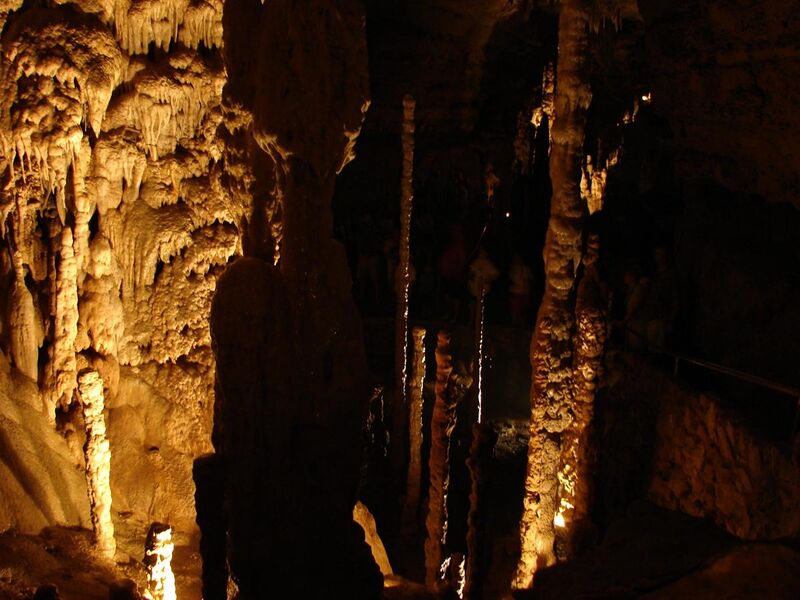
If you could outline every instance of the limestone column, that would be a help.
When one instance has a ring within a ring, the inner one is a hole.
[[[81,373],[78,379],[79,392],[86,428],[86,442],[84,449],[91,516],[96,543],[102,555],[109,560],[113,560],[116,553],[116,544],[114,534],[114,527],[111,516],[112,501],[110,483],[110,474],[111,456],[109,442],[106,436],[106,426],[103,413],[104,407],[103,381],[97,371],[89,370]]]
[[[554,546],[555,534],[553,521],[556,514],[558,479],[562,434],[572,421],[572,342],[573,318],[570,300],[575,283],[575,273],[580,260],[584,209],[580,194],[581,163],[587,111],[591,100],[591,92],[587,72],[589,25],[589,2],[585,0],[565,0],[561,5],[559,24],[559,53],[550,163],[550,171],[553,191],[550,218],[544,251],[545,267],[545,292],[539,311],[531,347],[532,380],[531,393],[531,427],[522,516],[520,526],[521,556],[512,585],[517,589],[531,587],[536,569],[552,564],[555,560]]]
[[[472,433],[472,442],[467,463],[471,477],[470,507],[468,519],[466,580],[464,597],[470,600],[480,600],[483,596],[483,586],[485,579],[484,569],[486,560],[485,548],[486,497],[486,491],[487,481],[490,474],[489,467],[492,451],[495,445],[497,436],[495,431],[491,424],[481,423],[474,423]]]
[[[590,528],[589,511],[591,504],[591,485],[590,470],[594,456],[590,441],[591,425],[594,412],[594,404],[598,381],[603,369],[603,354],[606,335],[605,294],[597,267],[599,240],[598,235],[591,235],[587,243],[587,250],[584,259],[584,273],[578,288],[576,307],[577,332],[575,345],[573,422],[563,434],[561,464],[558,475],[559,483],[559,503],[554,521],[559,539],[563,539],[565,558],[574,555],[575,535],[582,528]]]
[[[47,406],[49,418],[55,419],[55,407],[59,404],[66,406],[71,402],[72,394],[76,386],[77,363],[74,346],[78,328],[78,315],[77,266],[73,246],[73,237],[71,227],[65,226],[61,231],[59,254],[60,258],[55,275],[55,312],[52,349],[50,359],[48,389],[44,394],[50,399]]]
[[[437,337],[435,399],[431,425],[431,446],[429,458],[429,478],[428,513],[426,519],[427,538],[425,544],[426,583],[433,588],[442,579],[443,545],[446,532],[446,506],[448,479],[449,444],[450,436],[454,427],[455,407],[451,405],[448,393],[448,382],[453,369],[450,351],[450,334],[446,331],[440,331]]]
[[[405,530],[410,531],[415,529],[417,510],[418,511],[421,482],[421,460],[423,436],[423,392],[426,366],[425,347],[425,338],[426,330],[421,327],[414,327],[412,332],[414,349],[410,387],[409,420],[409,462],[403,520]]]
[[[152,523],[146,539],[144,563],[147,571],[147,587],[142,596],[147,600],[177,600],[174,575],[171,568],[171,563],[174,547],[172,540],[172,529],[170,525],[162,523]]]
[[[403,118],[401,138],[403,155],[401,185],[400,227],[399,248],[399,262],[396,273],[395,362],[395,399],[393,411],[393,467],[398,476],[402,471],[402,465],[405,454],[402,450],[402,443],[406,410],[408,403],[408,330],[410,277],[410,237],[413,196],[414,125],[415,101],[409,94],[403,98]]]
[[[25,283],[25,273],[21,253],[15,250],[12,254],[14,270],[14,277],[7,307],[7,319],[10,329],[11,355],[18,370],[34,381],[38,381],[38,344],[36,332],[36,314],[32,296]]]

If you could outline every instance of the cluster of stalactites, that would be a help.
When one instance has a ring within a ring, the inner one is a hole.
[[[602,167],[594,164],[591,155],[587,156],[582,167],[582,173],[580,185],[581,196],[587,205],[589,214],[593,214],[599,211],[603,208],[608,172],[613,167],[618,163],[619,157],[618,148],[607,157]]]

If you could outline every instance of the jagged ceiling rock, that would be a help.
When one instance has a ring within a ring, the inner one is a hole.
[[[244,50],[245,44],[229,46],[227,62],[231,84],[231,95],[253,113],[253,135],[263,149],[283,161],[290,156],[307,161],[324,177],[340,169],[352,157],[352,147],[368,107],[367,57],[365,39],[353,39],[352,31],[364,31],[364,17],[356,2],[342,2],[334,8],[326,3],[305,7],[279,2],[262,3],[258,0],[247,0],[233,4],[229,2],[225,14],[226,35],[253,40],[253,45]],[[330,65],[340,71],[328,72],[319,65]],[[298,43],[301,39],[315,41],[311,43]]]

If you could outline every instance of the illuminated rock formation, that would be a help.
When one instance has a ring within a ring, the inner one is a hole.
[[[401,139],[403,153],[402,166],[400,216],[399,261],[396,271],[395,294],[396,311],[395,322],[395,394],[393,416],[393,436],[392,453],[397,474],[401,472],[404,456],[402,440],[408,404],[408,335],[409,297],[411,281],[411,265],[410,246],[413,191],[414,134],[415,128],[414,120],[415,100],[407,94],[403,99],[403,117]]]
[[[450,469],[450,451],[451,437],[456,424],[456,410],[474,381],[471,375],[465,372],[462,365],[458,370],[454,370],[450,350],[450,334],[446,331],[440,331],[437,336],[436,359],[436,394],[431,423],[431,447],[429,457],[429,474],[428,511],[426,518],[427,537],[425,543],[426,584],[431,588],[437,588],[442,585],[447,575],[447,569],[450,564],[450,556],[445,556],[444,549],[447,537],[448,521],[447,506],[449,489]]]
[[[106,559],[113,560],[116,553],[116,543],[114,535],[114,525],[111,518],[112,502],[110,480],[111,454],[108,440],[106,436],[106,425],[103,413],[105,402],[103,390],[103,381],[97,372],[89,370],[81,373],[78,379],[78,389],[86,427],[86,443],[84,447],[86,474],[95,540],[99,550]]]
[[[0,192],[2,234],[17,251],[21,286],[16,283],[5,311],[13,324],[9,350],[17,369],[36,380],[40,352],[48,358],[42,369],[41,398],[52,421],[72,403],[81,352],[108,370],[109,436],[118,468],[111,474],[117,506],[144,522],[166,517],[189,530],[195,517],[190,495],[192,458],[211,449],[213,365],[207,319],[216,279],[232,255],[240,254],[253,196],[243,197],[237,164],[223,165],[222,155],[235,152],[235,145],[226,135],[237,127],[235,110],[223,115],[221,100],[225,75],[221,57],[222,1],[61,0],[51,3],[4,2],[0,10],[3,24],[0,114],[0,169],[6,182]]]
[[[429,474],[428,511],[426,519],[427,538],[425,544],[426,584],[432,587],[438,585],[443,578],[443,546],[446,534],[446,506],[449,471],[449,438],[454,426],[454,407],[450,405],[448,394],[448,384],[453,368],[450,350],[450,334],[444,330],[437,333],[435,398],[431,426],[431,448],[429,458]]]
[[[353,520],[364,530],[365,540],[371,551],[373,557],[381,572],[384,577],[392,575],[393,571],[384,545],[377,530],[377,525],[374,518],[367,507],[362,502],[357,502],[353,510]]]
[[[596,391],[603,368],[603,356],[606,334],[606,311],[607,301],[598,270],[599,237],[595,234],[590,234],[583,260],[584,271],[578,286],[576,305],[576,328],[573,383],[574,397],[572,408],[573,420],[562,436],[562,451],[558,476],[559,483],[558,506],[554,520],[559,538],[564,538],[567,544],[566,555],[570,556],[580,530],[591,528],[589,520],[589,510],[591,506],[591,470],[594,452],[590,439]]]
[[[532,382],[531,391],[531,428],[522,520],[520,524],[521,556],[513,584],[515,588],[530,588],[536,570],[555,561],[553,546],[555,537],[553,520],[557,511],[558,469],[561,453],[561,436],[572,420],[572,331],[573,319],[570,296],[574,288],[576,271],[581,258],[582,226],[584,209],[579,188],[585,121],[592,95],[586,73],[590,14],[585,0],[570,0],[562,4],[559,21],[558,80],[555,97],[555,118],[551,128],[552,138],[550,168],[553,191],[551,213],[544,252],[546,278],[544,297],[540,306],[531,347]]]
[[[483,587],[486,580],[485,566],[487,561],[487,547],[488,541],[486,537],[487,503],[486,493],[487,481],[490,477],[489,466],[492,451],[497,440],[497,435],[493,425],[476,423],[472,429],[472,441],[467,465],[471,475],[470,504],[468,518],[466,574],[464,597],[470,600],[478,600],[483,598]]]
[[[37,339],[37,326],[41,330],[41,324],[37,322],[32,295],[25,284],[25,275],[20,252],[15,252],[13,257],[14,269],[14,278],[10,295],[8,302],[6,318],[11,327],[11,334],[10,353],[16,367],[21,372],[34,381],[38,381],[38,351],[40,343]]]
[[[426,330],[421,327],[414,327],[412,331],[413,343],[413,355],[412,370],[410,382],[409,423],[409,462],[407,480],[406,495],[404,503],[404,528],[414,530],[419,503],[422,473],[423,412],[423,391],[426,367],[425,352],[425,338]]]
[[[145,544],[145,553],[143,561],[147,572],[147,587],[142,596],[147,600],[177,600],[175,578],[171,566],[174,547],[172,540],[172,529],[170,525],[159,523],[155,523],[150,526]]]

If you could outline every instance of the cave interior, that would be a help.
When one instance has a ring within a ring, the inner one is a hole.
[[[510,598],[795,599],[800,597],[800,105],[800,0],[0,0],[0,600],[256,600],[275,598],[506,600]]]

